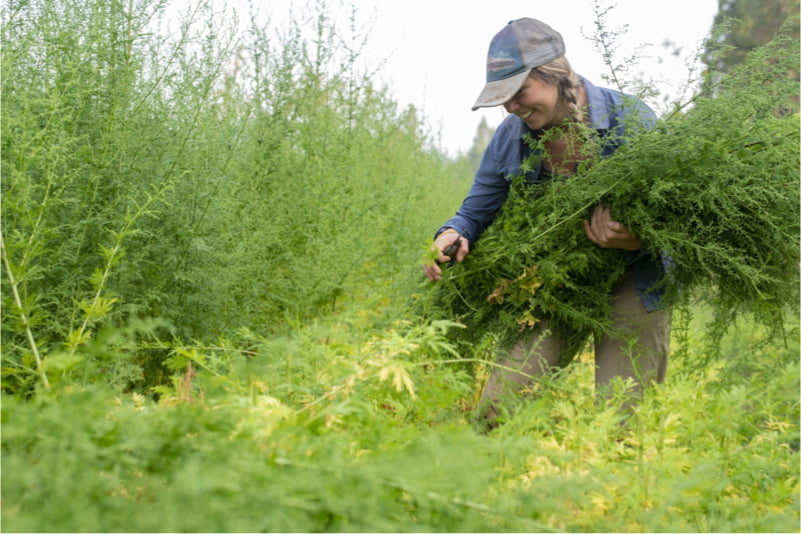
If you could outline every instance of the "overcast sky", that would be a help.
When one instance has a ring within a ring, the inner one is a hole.
[[[469,148],[481,117],[485,116],[492,127],[504,118],[502,107],[472,112],[471,108],[484,84],[486,52],[491,39],[509,20],[526,16],[543,20],[562,34],[566,44],[566,55],[577,72],[599,85],[607,85],[600,76],[609,70],[589,39],[594,30],[593,0],[560,0],[547,2],[539,0],[434,0],[374,1],[364,0],[364,5],[375,6],[377,17],[371,42],[377,55],[393,52],[383,73],[398,101],[417,105],[440,133],[442,147],[450,153]],[[718,0],[617,0],[608,16],[611,28],[628,27],[626,40],[620,42],[620,57],[625,57],[642,45],[641,71],[663,80],[659,88],[661,92],[678,96],[688,77],[687,61],[693,57],[711,28],[717,9]],[[675,58],[661,45],[666,39],[681,47],[681,54]]]
[[[484,84],[486,54],[490,39],[510,20],[522,17],[539,18],[562,34],[566,44],[566,55],[577,72],[599,85],[611,86],[600,77],[609,71],[588,37],[594,34],[594,0],[343,0],[345,4],[352,1],[357,8],[359,31],[371,32],[363,58],[371,65],[384,64],[377,76],[387,85],[396,101],[403,106],[414,103],[436,134],[440,148],[453,155],[470,147],[480,119],[485,116],[492,127],[505,117],[501,107],[472,112],[471,108]],[[638,47],[643,47],[638,70],[661,80],[657,86],[661,93],[679,97],[690,71],[688,61],[693,58],[709,32],[717,9],[718,0],[596,0],[613,7],[606,21],[611,29],[627,26],[626,39],[619,42],[618,58],[625,59]],[[280,25],[290,10],[308,14],[309,0],[255,0],[254,6],[275,25]],[[211,0],[238,10],[241,18],[247,19],[248,0]],[[666,40],[674,43],[682,50],[677,58],[662,46]],[[339,9],[338,18],[346,18],[349,10],[345,7]],[[649,101],[658,113],[661,102]],[[334,7],[340,0],[327,0]]]

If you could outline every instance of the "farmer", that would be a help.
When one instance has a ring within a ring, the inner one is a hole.
[[[460,262],[470,253],[471,246],[492,221],[507,197],[511,176],[520,175],[522,162],[532,151],[523,138],[527,133],[537,140],[546,134],[541,162],[525,174],[528,181],[534,182],[573,175],[581,158],[582,137],[575,135],[577,124],[581,123],[596,131],[603,143],[602,156],[614,152],[633,120],[649,128],[656,121],[653,112],[642,102],[630,96],[594,85],[574,72],[565,57],[565,46],[561,35],[542,21],[523,18],[508,23],[491,41],[487,58],[487,82],[472,109],[502,105],[509,114],[497,129],[484,154],[470,190],[457,213],[436,232],[434,246],[438,252],[438,261],[423,265],[426,276],[433,281],[441,280],[441,264],[453,260]],[[671,311],[661,308],[659,291],[650,291],[662,272],[661,260],[648,251],[645,244],[622,223],[616,221],[609,206],[597,205],[589,220],[583,220],[585,236],[599,247],[621,249],[628,256],[625,276],[611,294],[611,327],[595,340],[595,381],[597,391],[609,391],[609,383],[616,377],[632,380],[634,392],[638,394],[650,383],[663,381],[666,373]],[[535,377],[566,364],[584,345],[575,343],[571,331],[540,321],[532,335],[517,343],[492,372],[479,403],[479,422],[489,428],[496,427],[503,415],[506,398],[513,397]],[[455,244],[459,247],[448,255],[444,251]]]

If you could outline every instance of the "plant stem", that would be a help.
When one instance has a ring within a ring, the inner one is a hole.
[[[7,254],[4,244],[2,233],[0,233],[0,251],[2,251],[2,258],[8,277],[15,303],[19,311],[20,317],[24,325],[27,338],[35,359],[37,368],[36,372],[42,380],[44,387],[49,390],[50,385],[42,364],[42,358],[40,354],[31,329],[29,317],[24,311],[15,280]]]

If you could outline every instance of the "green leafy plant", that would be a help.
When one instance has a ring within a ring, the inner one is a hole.
[[[120,393],[102,384],[58,384],[32,400],[3,395],[2,487],[4,528],[13,531],[371,531],[647,531],[668,530],[792,532],[798,524],[798,355],[753,322],[742,322],[722,340],[726,358],[698,370],[691,363],[704,356],[705,344],[693,341],[666,383],[648,390],[637,410],[622,425],[621,410],[626,385],[619,382],[616,394],[598,403],[592,387],[592,360],[584,357],[561,373],[541,381],[504,425],[490,436],[479,436],[468,426],[463,409],[472,396],[472,376],[456,372],[445,337],[445,325],[401,324],[386,333],[371,332],[371,321],[310,326],[283,340],[250,338],[248,353],[229,343],[177,350],[175,388],[157,401],[137,393]],[[303,360],[314,346],[326,351],[317,368],[294,367],[293,390],[282,389],[281,364],[268,356],[280,344],[287,359]],[[416,397],[401,383],[400,391],[380,374],[402,361]],[[698,339],[704,320],[689,322],[688,337]],[[308,396],[308,387],[319,388],[319,397]]]

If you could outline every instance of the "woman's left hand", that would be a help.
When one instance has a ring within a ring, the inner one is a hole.
[[[632,234],[630,230],[622,223],[612,220],[610,207],[600,205],[595,208],[592,216],[591,221],[584,220],[584,227],[587,237],[602,248],[617,248],[632,251],[639,250],[642,246],[642,240]]]

